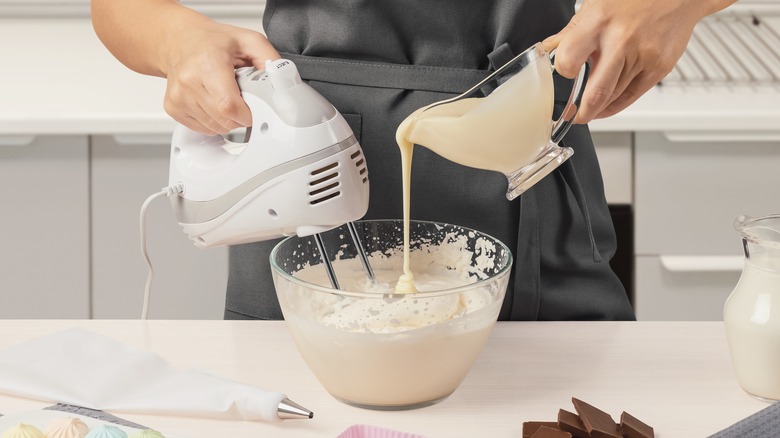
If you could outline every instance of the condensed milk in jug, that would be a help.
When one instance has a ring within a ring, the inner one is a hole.
[[[755,218],[741,215],[735,222],[735,227],[742,237],[745,264],[738,283],[724,305],[724,321],[731,358],[739,384],[748,393],[758,398],[770,401],[780,400],[780,214]]]
[[[554,100],[553,59],[541,44],[537,43],[499,68],[483,80],[461,95],[420,108],[402,121],[396,132],[396,140],[401,151],[403,179],[404,218],[407,228],[410,217],[410,179],[414,144],[423,146],[451,161],[470,167],[501,172],[508,178],[507,199],[514,199],[556,168],[573,154],[572,148],[557,146],[572,124],[581,100],[590,67],[588,63],[583,64],[575,81],[567,104],[558,120],[553,120]],[[398,293],[414,292],[413,276],[409,267],[408,248],[404,255],[404,272],[395,288]],[[409,244],[407,230],[405,241],[406,249]]]
[[[508,199],[514,199],[572,155],[571,148],[558,147],[558,143],[570,128],[581,100],[589,69],[589,63],[583,65],[573,87],[571,95],[561,118],[553,122],[554,91],[552,60],[540,44],[536,44],[498,69],[485,79],[460,96],[431,104],[416,111],[402,122],[396,132],[396,139],[403,153],[415,144],[426,147],[451,161],[471,167],[502,172],[509,180]]]

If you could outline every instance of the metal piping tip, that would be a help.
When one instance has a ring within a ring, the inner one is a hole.
[[[313,418],[313,412],[292,401],[288,398],[284,398],[278,405],[278,415],[280,419],[301,419],[306,418],[310,419]]]

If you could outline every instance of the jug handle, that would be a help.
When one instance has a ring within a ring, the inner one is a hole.
[[[551,141],[557,145],[563,138],[568,131],[572,124],[580,106],[586,84],[589,76],[590,68],[590,60],[588,60],[582,66],[577,76],[567,103],[558,120],[553,121],[551,133]],[[550,54],[550,61],[554,68],[555,53],[554,49]]]

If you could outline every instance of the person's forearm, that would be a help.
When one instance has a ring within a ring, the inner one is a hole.
[[[167,55],[170,45],[176,44],[176,37],[181,30],[193,27],[210,19],[181,5],[175,0],[92,0],[91,12],[94,29],[99,38],[115,57],[128,67],[140,73],[166,77],[169,59]]]

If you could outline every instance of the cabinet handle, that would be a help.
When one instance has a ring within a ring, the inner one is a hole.
[[[112,136],[116,143],[123,146],[142,145],[170,145],[172,136],[169,134],[116,134]]]
[[[717,133],[702,131],[664,131],[663,134],[666,139],[671,142],[685,143],[696,142],[773,142],[780,141],[780,131],[752,132],[717,132]]]
[[[31,145],[36,138],[36,135],[0,135],[0,147],[5,146],[13,147],[26,146]]]
[[[744,258],[741,256],[660,256],[660,260],[663,267],[667,270],[673,272],[723,272],[742,271],[744,264]]]

